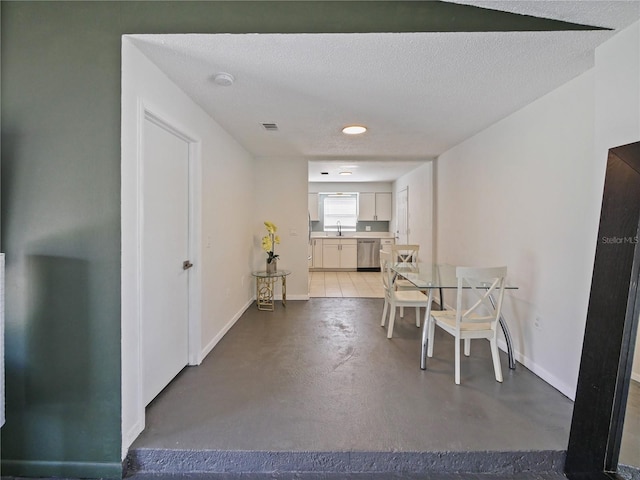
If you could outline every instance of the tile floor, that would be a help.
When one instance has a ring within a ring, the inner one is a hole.
[[[372,298],[384,298],[384,293],[380,272],[329,272],[309,271],[309,293],[310,297],[322,298],[331,297]]]

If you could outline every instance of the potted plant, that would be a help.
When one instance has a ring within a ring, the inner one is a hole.
[[[275,273],[277,270],[277,258],[280,256],[274,252],[275,244],[280,244],[280,239],[278,235],[276,235],[277,227],[272,222],[266,221],[264,223],[268,233],[262,239],[262,248],[267,254],[267,258],[266,269],[267,273]]]

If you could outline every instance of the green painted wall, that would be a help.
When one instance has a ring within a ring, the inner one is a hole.
[[[120,253],[119,103],[120,41],[114,29],[118,24],[118,11],[108,4],[2,3],[2,186],[2,246],[7,258],[6,313],[6,365],[7,421],[2,430],[2,471],[3,475],[117,476],[120,460]]]
[[[2,430],[2,474],[20,476],[119,477],[121,472],[120,389],[120,36],[127,33],[306,32],[345,32],[455,30],[575,28],[562,24],[506,14],[487,14],[481,10],[432,2],[148,2],[1,2],[1,104],[2,108],[1,245],[7,255],[6,328],[7,423]]]

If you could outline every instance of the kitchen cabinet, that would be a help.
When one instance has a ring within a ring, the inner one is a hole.
[[[391,252],[391,247],[395,244],[395,240],[394,239],[382,238],[380,244],[381,242],[381,250],[382,250],[390,254]]]
[[[375,221],[375,193],[359,193],[358,208],[358,221]]]
[[[309,261],[309,268],[323,268],[323,239],[312,239],[309,245],[309,255],[312,257]]]
[[[322,239],[322,268],[327,269],[357,269],[357,239]]]
[[[357,240],[349,240],[347,241],[342,241],[341,245],[341,249],[340,268],[357,269]]]
[[[379,221],[390,221],[392,217],[392,195],[389,191],[389,193],[376,193],[376,219]]]
[[[359,194],[358,215],[358,221],[390,221],[392,213],[392,194],[389,192],[365,192]]]
[[[340,267],[340,245],[339,240],[334,241],[323,241],[323,257],[322,268],[336,269]]]
[[[310,221],[319,221],[319,198],[318,193],[308,193],[308,210],[310,217]]]

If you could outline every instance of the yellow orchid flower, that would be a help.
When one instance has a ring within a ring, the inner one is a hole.
[[[270,234],[274,234],[277,230],[277,227],[272,222],[266,221],[265,220],[264,224]]]
[[[277,229],[276,225],[269,221],[265,221],[264,224],[267,230],[268,234],[262,238],[261,242],[263,250],[268,254],[267,263],[271,264],[273,262],[280,256],[274,253],[274,248],[275,244],[280,244],[280,237],[274,233],[278,230]]]
[[[271,250],[272,248],[272,242],[270,236],[264,236],[262,239],[262,246],[263,250],[267,251],[267,252]]]

